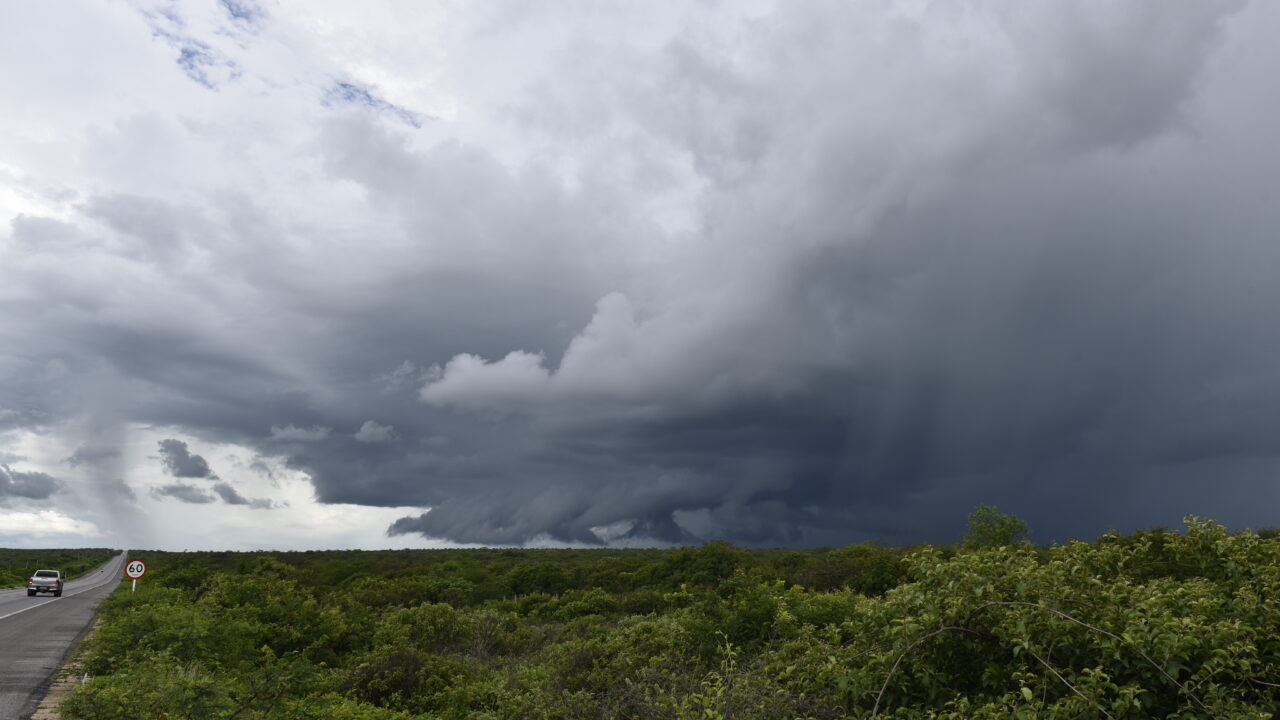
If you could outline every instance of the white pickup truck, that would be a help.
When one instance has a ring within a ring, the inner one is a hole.
[[[28,596],[34,596],[40,592],[50,592],[56,597],[60,597],[63,592],[64,579],[62,571],[42,569],[36,571],[28,580],[27,592]]]

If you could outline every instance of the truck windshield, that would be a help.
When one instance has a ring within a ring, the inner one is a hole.
[[[41,570],[36,572],[36,577],[57,577],[57,573],[58,572],[54,571]]]

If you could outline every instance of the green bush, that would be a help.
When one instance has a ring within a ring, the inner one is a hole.
[[[909,551],[863,544],[839,549],[746,551],[722,544],[665,551],[409,551],[309,553],[148,553],[150,573],[137,593],[117,592],[102,604],[103,627],[90,642],[86,664],[95,677],[63,706],[67,720],[131,718],[341,718],[381,720],[408,718],[997,718],[1267,718],[1280,704],[1280,537],[1248,532],[1233,534],[1213,522],[1189,517],[1181,533],[1158,528],[1043,549],[1024,542],[1026,527],[993,509],[977,513],[964,549],[927,545]]]
[[[995,506],[979,505],[968,517],[968,530],[961,543],[967,548],[978,548],[997,547],[1025,543],[1029,533],[1027,525],[1015,516],[1002,513]]]
[[[0,548],[0,588],[25,586],[29,577],[36,569],[53,569],[63,571],[68,579],[73,579],[95,568],[115,556],[120,551],[103,548],[57,549],[41,550]]]

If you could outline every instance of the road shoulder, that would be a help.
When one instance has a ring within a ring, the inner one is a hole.
[[[61,720],[59,706],[87,679],[83,668],[85,655],[88,648],[87,642],[97,631],[101,624],[100,616],[72,643],[66,663],[52,676],[52,681],[41,702],[28,720]]]

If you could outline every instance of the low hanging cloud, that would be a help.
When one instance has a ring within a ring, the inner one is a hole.
[[[217,481],[211,488],[212,492],[208,489],[185,483],[175,483],[154,487],[150,491],[153,498],[160,499],[173,499],[184,503],[205,505],[214,503],[219,500],[229,505],[245,506],[255,509],[272,509],[276,504],[267,499],[253,498],[246,498],[230,484],[224,481]]]
[[[77,468],[96,465],[116,460],[120,457],[120,451],[112,447],[82,445],[63,461],[71,466]]]
[[[40,472],[26,472],[14,470],[7,465],[0,465],[0,500],[7,498],[23,498],[40,500],[48,498],[60,489],[61,483],[50,475]]]
[[[213,491],[226,503],[230,505],[244,505],[256,509],[269,509],[275,506],[270,500],[264,499],[250,499],[243,496],[232,486],[228,483],[224,482],[218,482],[213,487]]]
[[[185,478],[203,478],[212,479],[217,477],[202,456],[190,453],[186,442],[171,438],[159,441],[159,447],[162,463],[168,472],[176,477]]]
[[[205,489],[185,483],[173,483],[151,489],[151,493],[156,499],[171,498],[188,504],[207,504],[215,502],[215,496]]]

